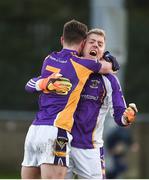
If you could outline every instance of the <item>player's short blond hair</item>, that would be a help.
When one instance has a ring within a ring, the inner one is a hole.
[[[105,31],[102,29],[98,28],[94,28],[94,29],[89,30],[87,34],[87,36],[91,34],[96,34],[101,36],[104,37],[104,41],[106,38]]]

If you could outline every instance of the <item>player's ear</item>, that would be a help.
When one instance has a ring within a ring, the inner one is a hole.
[[[60,41],[61,45],[63,46],[64,39],[63,36],[61,36]]]
[[[81,47],[83,50],[85,43],[85,41],[82,41],[81,43]]]

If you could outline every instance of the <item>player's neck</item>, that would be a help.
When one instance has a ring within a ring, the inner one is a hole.
[[[71,50],[76,51],[79,53],[80,53],[80,47],[77,45],[70,45],[72,46],[68,45],[63,45],[63,49],[67,49]]]

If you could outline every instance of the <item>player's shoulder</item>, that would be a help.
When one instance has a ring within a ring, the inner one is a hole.
[[[98,66],[98,72],[100,70],[101,66],[101,64],[97,61],[99,60],[90,59],[83,57],[81,57],[77,55],[73,55],[71,58],[71,60],[75,62],[88,68],[92,67],[96,67],[97,68]]]
[[[116,74],[109,73],[107,74],[102,75],[105,77],[110,81],[118,81],[118,78]]]
[[[50,59],[55,59],[55,55],[60,52],[56,52],[54,51],[52,52],[51,52],[44,58],[43,63],[47,63],[47,62],[52,60]]]
[[[89,59],[82,56],[77,55],[79,54],[73,54],[72,52],[72,58],[80,60],[90,61],[93,62],[97,61],[97,58],[96,60],[92,59]]]
[[[107,81],[113,86],[121,85],[120,84],[119,80],[116,74],[112,74],[110,73],[108,74],[103,75],[103,79],[106,81]]]

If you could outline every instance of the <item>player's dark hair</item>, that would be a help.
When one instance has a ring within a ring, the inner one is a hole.
[[[86,25],[78,21],[73,19],[74,20],[68,21],[68,22],[64,24],[63,33],[64,41],[69,44],[77,44],[79,43],[86,38],[88,29]]]

